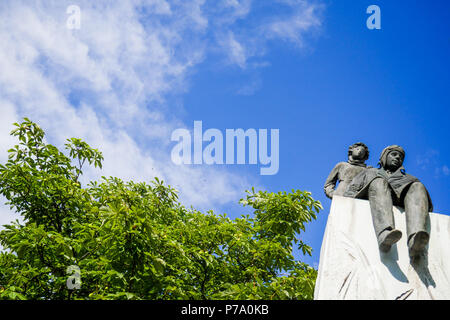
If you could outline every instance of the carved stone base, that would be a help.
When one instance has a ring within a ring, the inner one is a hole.
[[[394,245],[387,254],[379,251],[375,234],[372,223],[369,201],[335,196],[332,203],[320,254],[320,262],[315,291],[315,299],[385,299],[389,300],[400,299],[450,299],[450,216],[433,213],[429,214],[428,229],[431,237],[425,253],[419,260],[411,262],[408,253],[406,238],[406,226],[404,209],[394,206],[395,227],[403,232],[402,238]]]

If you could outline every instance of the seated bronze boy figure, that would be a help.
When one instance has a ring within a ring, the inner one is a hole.
[[[406,173],[403,164],[405,152],[401,146],[393,145],[385,148],[382,152],[379,162],[380,168],[372,168],[359,173],[352,181],[345,192],[344,196],[369,200],[374,227],[378,240],[378,244],[381,251],[386,252],[390,250],[391,246],[401,238],[402,234],[400,230],[395,229],[393,211],[393,205],[405,208],[407,238],[410,258],[413,259],[421,256],[429,240],[429,235],[426,228],[427,213],[432,211],[432,203],[428,192],[424,185],[415,177]]]

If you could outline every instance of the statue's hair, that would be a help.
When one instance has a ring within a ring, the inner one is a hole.
[[[349,145],[348,153],[348,157],[350,157],[352,152],[353,148],[360,146],[364,147],[365,151],[365,158],[362,160],[367,160],[369,157],[369,150],[367,146],[363,143],[361,142],[357,142],[350,146]]]

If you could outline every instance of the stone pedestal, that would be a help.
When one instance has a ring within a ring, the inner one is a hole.
[[[433,213],[429,213],[428,228],[430,239],[425,256],[416,262],[410,262],[406,240],[406,228],[404,208],[394,207],[395,227],[403,232],[403,237],[394,245],[387,254],[379,251],[372,221],[369,201],[335,196],[332,203],[320,254],[320,261],[315,291],[315,299],[385,299],[389,300],[400,299],[450,299],[450,216]]]

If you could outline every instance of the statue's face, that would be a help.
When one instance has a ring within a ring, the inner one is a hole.
[[[394,151],[389,152],[386,159],[386,166],[392,170],[396,170],[397,169],[402,165],[403,161],[403,154],[398,151],[394,150]]]
[[[366,154],[366,149],[362,146],[357,146],[352,148],[352,158],[356,160],[361,160],[365,158]]]

